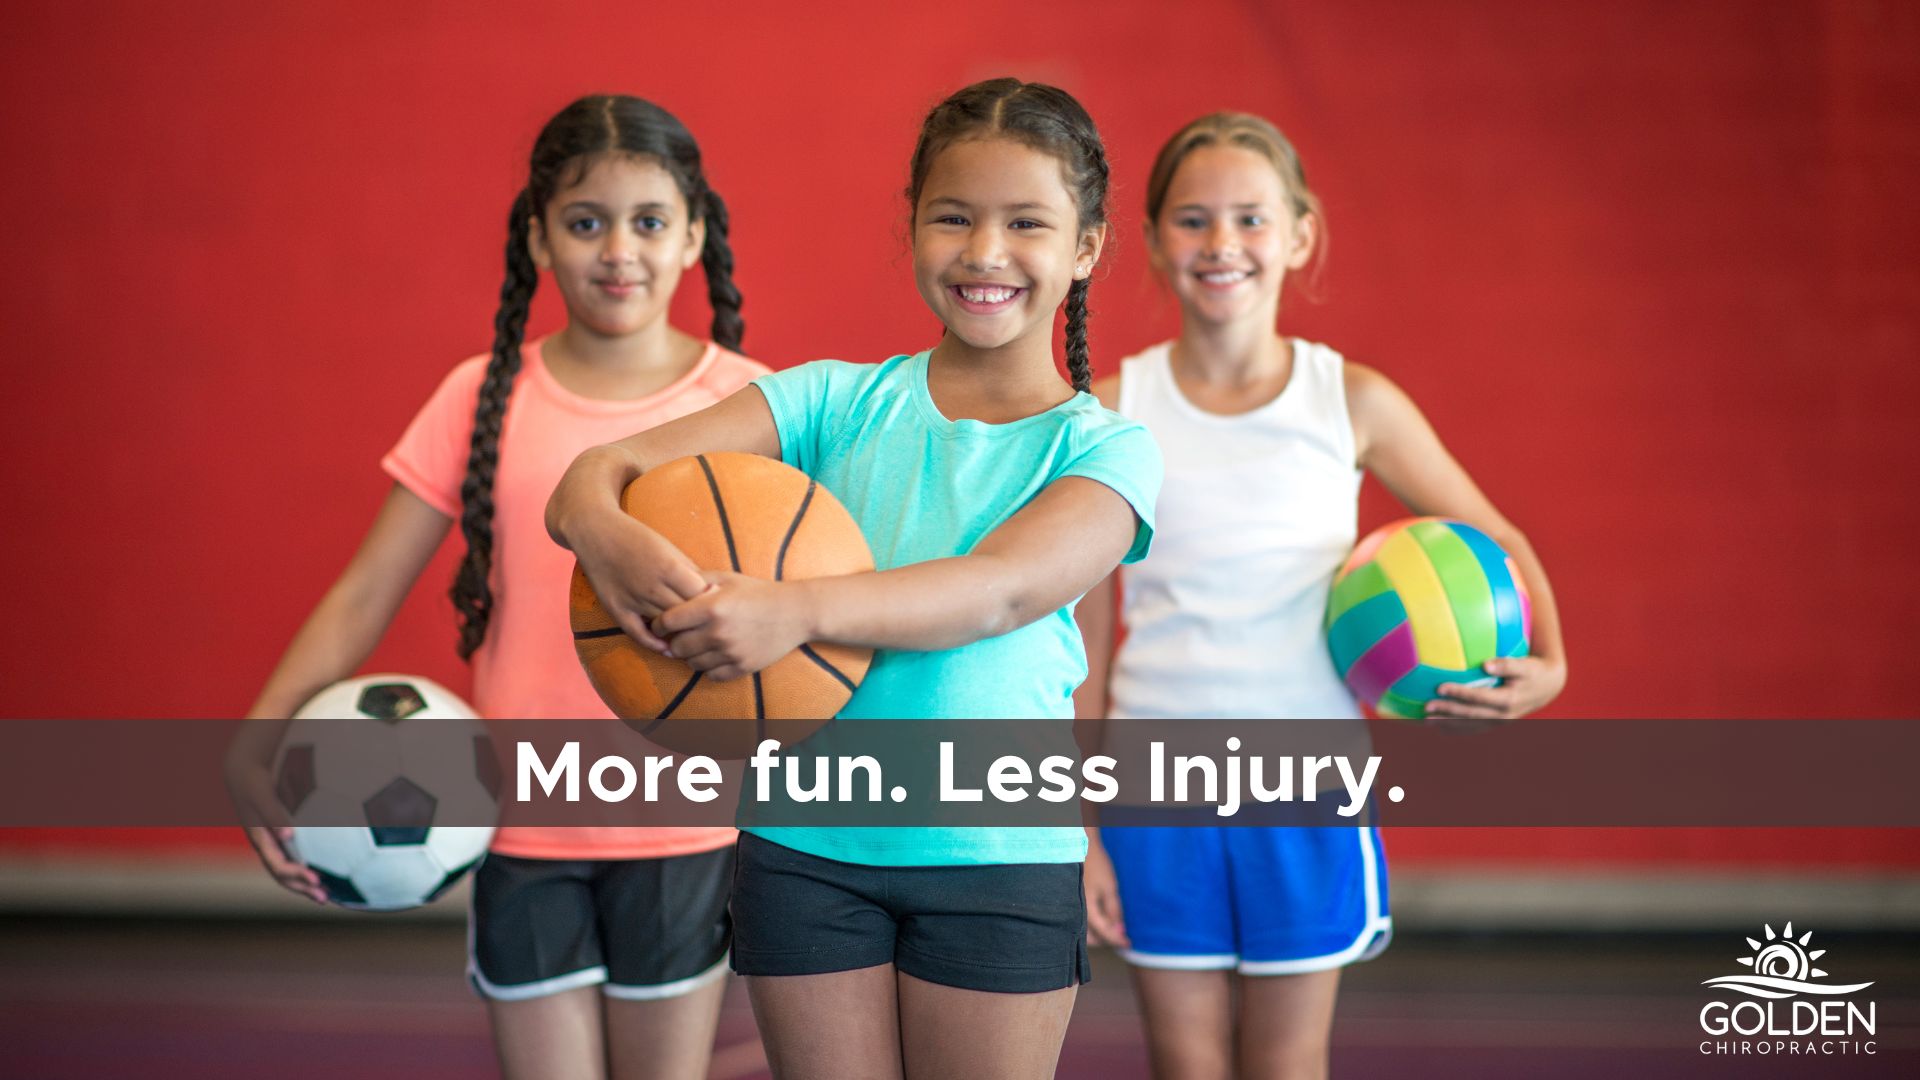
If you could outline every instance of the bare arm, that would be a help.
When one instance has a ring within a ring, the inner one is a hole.
[[[1059,609],[1084,594],[1116,566],[1133,543],[1137,525],[1133,509],[1116,491],[1092,479],[1070,476],[1054,482],[964,556],[929,561],[884,572],[796,583],[812,597],[812,628],[820,640],[856,645],[921,650],[952,648],[1013,631]]]
[[[771,411],[759,389],[747,387],[706,409],[581,454],[566,471],[548,503],[544,523],[553,542],[574,552],[602,603],[630,637],[660,651],[666,644],[652,633],[647,621],[708,588],[700,570],[678,549],[619,509],[619,499],[626,486],[646,471],[682,457],[712,451],[740,451],[779,459],[781,447]]]
[[[1020,628],[1068,604],[1107,575],[1131,547],[1138,523],[1132,507],[1116,491],[1092,479],[1069,476],[1056,481],[980,542],[969,555],[927,561],[886,571],[793,582],[767,582],[723,572],[705,575],[721,587],[671,609],[657,623],[677,657],[721,680],[760,670],[804,642],[816,640],[880,648],[931,650],[953,648]]]
[[[1444,687],[1445,698],[1431,706],[1429,715],[1474,720],[1513,718],[1541,708],[1558,695],[1566,676],[1566,659],[1556,605],[1544,568],[1525,536],[1498,511],[1449,452],[1413,401],[1383,374],[1353,362],[1346,365],[1346,384],[1359,464],[1370,471],[1415,514],[1447,516],[1478,526],[1512,555],[1533,601],[1531,656],[1488,663],[1487,669],[1505,680],[1503,686],[1480,689]]]
[[[321,900],[317,877],[285,855],[286,821],[272,792],[268,771],[273,753],[292,713],[318,690],[351,674],[371,653],[451,526],[451,520],[396,482],[390,490],[358,550],[292,640],[229,746],[225,761],[228,786],[257,851],[276,880],[293,891]]]
[[[451,528],[452,520],[396,482],[390,490],[358,550],[292,640],[248,714],[250,718],[285,719],[317,690],[350,674],[371,654],[418,578]]]

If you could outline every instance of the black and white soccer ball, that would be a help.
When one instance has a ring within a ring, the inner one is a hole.
[[[333,683],[301,707],[285,730],[272,767],[276,794],[294,826],[290,853],[315,871],[330,899],[342,907],[389,912],[423,905],[440,896],[478,863],[492,840],[501,775],[486,729],[470,706],[430,679],[401,675],[372,675]]]

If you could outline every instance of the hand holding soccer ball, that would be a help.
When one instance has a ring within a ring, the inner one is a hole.
[[[439,685],[420,677],[375,675],[335,683],[311,699],[288,723],[269,767],[243,761],[229,767],[229,783],[262,863],[282,886],[315,900],[363,910],[400,910],[432,902],[482,859],[492,836],[500,780],[491,740],[473,710]]]

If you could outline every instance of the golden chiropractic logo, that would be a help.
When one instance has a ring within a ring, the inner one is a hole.
[[[1707,1035],[1741,1037],[1701,1040],[1699,1050],[1702,1054],[1824,1056],[1877,1053],[1876,1042],[1859,1037],[1876,1035],[1877,1003],[1839,999],[1871,986],[1872,982],[1846,984],[1819,982],[1829,974],[1812,963],[1826,955],[1827,949],[1807,950],[1814,933],[1807,931],[1796,940],[1790,921],[1778,936],[1769,923],[1763,926],[1765,941],[1744,938],[1753,953],[1735,959],[1752,971],[1706,979],[1702,985],[1763,1000],[1709,1001],[1700,1012],[1700,1026]]]

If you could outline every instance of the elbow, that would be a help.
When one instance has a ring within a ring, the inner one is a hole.
[[[988,571],[972,590],[971,603],[956,605],[950,609],[958,617],[951,626],[956,639],[946,643],[942,647],[957,647],[1010,633],[1038,617],[1027,610],[1033,605],[1027,589],[992,572]]]
[[[546,502],[543,515],[543,523],[550,540],[564,548],[569,547],[565,538],[564,508],[571,485],[582,463],[593,451],[590,449],[577,456],[564,472]]]
[[[1034,620],[1026,613],[1024,605],[1014,598],[1005,598],[989,605],[982,617],[979,638],[983,639],[1001,636],[1019,628]]]
[[[1016,606],[1002,598],[989,594],[978,597],[975,604],[949,609],[954,618],[946,623],[945,630],[931,647],[937,649],[958,648],[1009,633],[1023,625]]]
[[[1046,616],[1059,608],[1060,602],[1044,581],[1027,580],[1017,564],[998,555],[975,554],[966,557],[968,576],[966,581],[967,601],[946,608],[951,621],[946,623],[959,639],[947,643],[942,647],[955,647],[1013,632]]]
[[[590,489],[595,483],[595,477],[614,464],[620,451],[614,446],[595,446],[579,454],[567,468],[545,505],[543,523],[550,539],[562,548],[572,549],[568,537],[571,526],[572,510],[582,496],[591,497]],[[619,487],[614,488],[616,502]]]
[[[545,528],[549,539],[557,546],[568,551],[573,551],[573,545],[568,535],[568,528],[562,512],[559,507],[559,491],[550,497],[544,520]]]
[[[1044,600],[1036,594],[1037,590],[1024,586],[1003,590],[986,590],[982,597],[986,602],[979,616],[979,639],[995,637],[1010,633],[1038,620],[1049,612]]]

